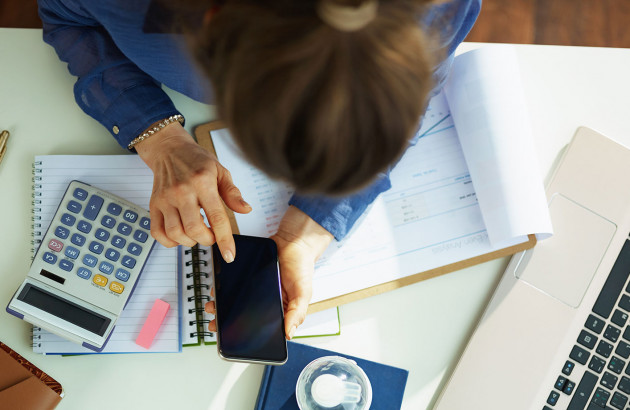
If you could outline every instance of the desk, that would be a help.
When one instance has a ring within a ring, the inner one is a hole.
[[[125,154],[104,129],[76,106],[72,92],[73,79],[51,48],[42,42],[40,30],[0,29],[0,127],[11,132],[7,154],[0,168],[0,282],[0,305],[5,306],[29,268],[31,170],[33,157],[38,154]],[[302,342],[404,368],[410,371],[404,401],[405,409],[424,409],[432,405],[454,366],[508,260],[503,258],[340,307],[341,335],[303,340]],[[255,401],[263,368],[258,365],[233,364],[220,360],[213,346],[189,347],[180,354],[97,355],[81,357],[39,356],[31,352],[30,325],[11,316],[2,309],[0,313],[0,339],[61,382],[66,392],[59,409],[251,409]],[[589,126],[630,147],[630,79],[626,76],[630,65],[630,49],[614,49],[518,45],[517,50],[534,130],[542,175],[547,175],[562,147],[568,142],[579,125]],[[189,128],[214,118],[211,108],[170,92],[176,105],[184,114]],[[461,45],[460,52],[483,45],[470,43]]]

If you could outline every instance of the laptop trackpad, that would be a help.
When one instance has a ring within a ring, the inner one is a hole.
[[[533,248],[524,252],[515,272],[516,277],[572,307],[578,307],[616,230],[616,225],[601,216],[560,194],[556,193],[552,197],[549,208],[554,230],[553,236],[539,243]]]

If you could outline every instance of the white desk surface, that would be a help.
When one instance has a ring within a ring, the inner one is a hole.
[[[97,355],[81,357],[44,356],[33,354],[30,345],[30,325],[6,313],[4,308],[27,272],[30,263],[31,215],[31,169],[34,156],[40,154],[121,154],[125,152],[98,123],[87,116],[75,104],[72,89],[74,81],[51,47],[43,43],[40,30],[22,29],[0,29],[0,128],[11,131],[7,154],[0,166],[0,261],[0,339],[62,383],[66,394],[58,409],[251,409],[255,402],[263,367],[258,365],[231,364],[219,359],[214,346],[191,347],[178,354]],[[404,409],[423,409],[432,407],[455,364],[507,262],[503,258],[340,307],[341,336],[306,339],[306,343],[410,370],[404,398]],[[630,147],[630,80],[627,75],[630,64],[630,49],[618,49],[517,45],[517,49],[534,131],[542,175],[547,175],[557,155],[580,125],[587,125]],[[171,93],[176,104],[186,117],[188,127],[214,119],[212,108]],[[488,45],[467,43],[461,46],[460,51]]]

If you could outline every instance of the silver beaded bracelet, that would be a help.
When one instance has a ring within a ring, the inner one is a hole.
[[[137,137],[128,144],[128,149],[132,149],[135,145],[151,136],[164,128],[170,124],[175,122],[179,122],[180,124],[184,124],[184,118],[181,114],[177,114],[169,117],[161,121],[153,127]]]

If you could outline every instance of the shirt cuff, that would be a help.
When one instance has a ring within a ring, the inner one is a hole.
[[[305,213],[334,236],[336,240],[341,241],[348,233],[352,228],[357,220],[380,193],[389,189],[391,185],[388,175],[383,174],[373,184],[355,194],[345,197],[330,197],[294,194],[290,200],[289,205],[295,206]]]
[[[99,122],[107,128],[121,146],[126,149],[131,142],[154,123],[174,115],[181,114],[174,106],[171,100],[162,89],[154,84],[141,84],[126,90],[111,103]]]

